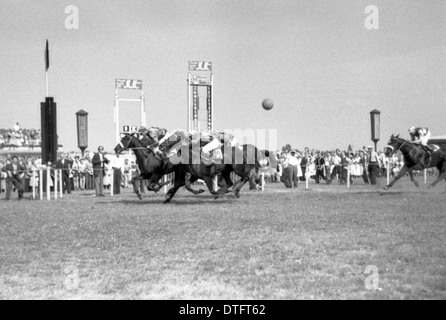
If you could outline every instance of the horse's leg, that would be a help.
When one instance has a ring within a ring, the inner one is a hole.
[[[188,179],[186,176],[185,183],[185,188],[192,193],[196,195],[200,194],[204,192],[206,191],[203,189],[196,190],[191,187],[192,183],[193,183],[198,180],[198,177],[194,175],[190,175]]]
[[[236,187],[234,187],[234,193],[237,198],[241,197],[240,196],[240,191],[242,188],[249,180],[250,179],[249,176],[243,176],[238,182]]]
[[[395,177],[394,178],[389,184],[384,187],[384,190],[388,190],[389,188],[393,186],[393,184],[403,176],[409,171],[409,169],[405,164],[401,169],[397,176]]]
[[[134,191],[140,200],[144,199],[143,198],[141,194],[139,186],[140,186],[140,181],[142,180],[142,176],[140,175],[136,175],[136,176],[132,178],[131,182],[133,186]]]
[[[409,175],[411,180],[414,185],[418,188],[419,186],[418,182],[415,180],[412,170],[409,170]]]
[[[169,203],[179,188],[185,185],[185,173],[178,170],[176,172],[175,170],[174,186],[168,190],[168,191],[165,196],[165,200],[164,203]]]
[[[428,190],[429,189],[433,188],[436,184],[444,178],[445,178],[446,181],[446,161],[444,161],[442,165],[438,165],[437,168],[439,171],[439,173],[437,179],[428,186]]]

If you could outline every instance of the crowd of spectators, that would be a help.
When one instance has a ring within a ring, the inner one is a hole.
[[[41,147],[41,133],[40,129],[22,129],[19,123],[16,123],[13,128],[7,129],[0,129],[0,148],[11,147]]]
[[[339,149],[324,151],[306,148],[301,151],[283,147],[282,151],[278,150],[276,153],[277,167],[268,167],[257,172],[253,172],[250,183],[250,189],[258,189],[261,181],[260,174],[263,173],[265,178],[265,183],[282,183],[288,188],[296,188],[299,182],[305,182],[307,177],[313,182],[317,184],[324,182],[328,184],[335,182],[341,184],[347,184],[348,170],[350,174],[350,184],[355,182],[365,184],[373,183],[369,171],[370,153],[367,147],[355,151],[351,150],[348,151]],[[387,170],[390,170],[390,176],[393,177],[398,174],[404,164],[404,160],[400,152],[395,153],[391,158],[388,158],[383,151],[378,151],[379,167],[375,178],[387,176]],[[427,171],[429,175],[435,175],[435,169],[432,168]]]
[[[62,155],[68,163],[68,175],[70,183],[70,190],[78,191],[87,190],[94,190],[94,183],[92,159],[92,155],[87,154],[83,157],[68,153]],[[111,159],[109,163],[104,166],[105,173],[103,183],[105,189],[110,189],[111,185],[112,175],[114,171],[119,170],[121,179],[119,186],[127,189],[131,184],[132,177],[136,174],[137,168],[134,160],[126,158],[119,158],[115,156],[105,155]],[[25,192],[32,192],[33,185],[38,193],[39,189],[39,169],[46,169],[46,165],[42,165],[41,157],[25,157],[19,157],[19,163],[25,167],[26,171],[23,177],[23,184]],[[4,166],[12,161],[12,157],[8,155],[4,157],[0,157],[0,173]],[[0,193],[5,192],[6,186],[6,175],[0,176]],[[54,175],[54,170],[51,170],[50,190],[53,190],[55,176]],[[46,190],[46,173],[44,176],[44,190]],[[65,185],[64,192],[66,188]]]

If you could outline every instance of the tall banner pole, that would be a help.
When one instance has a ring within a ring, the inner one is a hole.
[[[213,89],[214,91],[214,84],[213,75],[212,72],[210,76],[211,84],[211,88],[210,92],[211,96],[211,104],[210,108],[211,116],[211,130],[213,130],[214,126],[213,119],[214,109],[213,111],[214,105],[214,94]]]
[[[116,87],[115,92],[115,105],[114,112],[115,130],[115,134],[116,144],[118,144],[120,140],[119,137],[119,99],[118,90]]]
[[[187,101],[188,113],[187,128],[187,132],[190,132],[191,130],[190,121],[191,123],[191,111],[190,94],[190,73],[188,73],[187,86]]]
[[[141,90],[141,126],[146,126],[146,120],[145,107],[145,103],[144,94],[143,90]]]

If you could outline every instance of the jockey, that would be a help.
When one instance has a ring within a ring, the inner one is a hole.
[[[202,153],[203,152],[205,156],[211,157],[211,152],[215,150],[219,150],[221,148],[222,144],[222,143],[229,142],[233,143],[234,137],[232,134],[218,131],[216,130],[209,130],[211,131],[206,131],[201,134],[201,140],[204,141],[209,141],[209,143],[205,145],[202,149]]]
[[[413,126],[409,128],[409,135],[410,133],[412,143],[421,145],[430,153],[434,152],[428,144],[428,141],[430,137],[431,133],[429,129],[426,127],[415,127]]]
[[[164,161],[165,158],[166,160],[166,157],[163,152],[159,149],[159,140],[165,136],[167,131],[168,130],[156,127],[151,127],[147,129],[146,127],[142,126],[139,129],[139,133],[152,139],[153,143],[146,148],[152,149],[155,153],[160,155]]]

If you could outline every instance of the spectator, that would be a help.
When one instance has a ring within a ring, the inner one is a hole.
[[[71,169],[71,164],[68,158],[68,155],[62,154],[60,159],[58,160],[56,164],[56,168],[62,170],[62,181],[61,181],[63,188],[63,193],[71,194],[71,183],[70,179]]]
[[[337,176],[340,182],[341,170],[340,171],[341,163],[340,150],[336,148],[336,152],[337,153],[333,154],[332,160],[333,166],[331,174],[329,183],[331,183],[336,176]]]
[[[131,166],[128,159],[125,159],[124,162],[124,170],[123,174],[124,180],[124,188],[130,187],[129,186],[130,182],[132,178],[131,175]]]
[[[79,175],[79,190],[84,190],[85,188],[86,175],[85,158],[81,158],[79,161],[78,169]]]
[[[21,200],[23,199],[23,195],[24,189],[23,184],[23,180],[26,170],[26,168],[19,163],[17,156],[13,156],[12,162],[3,167],[2,170],[6,175],[6,200],[10,200],[11,193],[13,186],[15,187],[18,192],[18,199]]]
[[[104,148],[101,146],[98,147],[98,152],[94,154],[92,161],[95,183],[96,196],[99,197],[104,197],[103,191],[104,179],[104,174],[105,166],[109,161],[104,155]]]
[[[80,181],[79,183],[80,177],[80,158],[79,156],[75,156],[72,165],[73,184],[73,188],[75,191],[79,191],[80,189]]]
[[[381,166],[380,160],[378,154],[374,151],[372,146],[369,146],[368,149],[367,165],[368,169],[370,184],[375,186],[376,182],[376,178],[377,178],[379,174],[379,170]]]
[[[317,184],[319,184],[321,178],[325,180],[326,180],[326,178],[324,174],[324,170],[325,162],[324,158],[321,154],[319,150],[316,151],[315,164],[315,171],[316,169],[315,180]]]
[[[111,166],[113,170],[113,189],[114,187],[113,193],[116,194],[120,194],[120,191],[122,179],[122,173],[124,165],[122,159],[119,154],[116,154],[116,156],[111,162]]]

